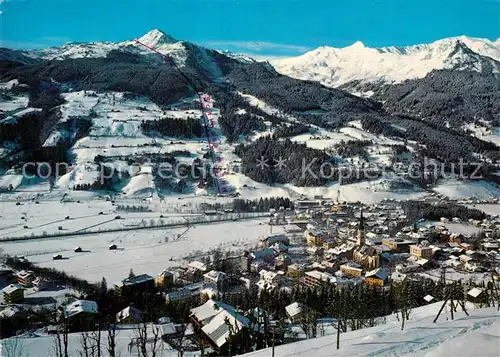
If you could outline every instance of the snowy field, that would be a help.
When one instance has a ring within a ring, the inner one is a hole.
[[[436,192],[452,199],[459,199],[467,197],[482,199],[486,199],[500,197],[500,187],[493,183],[486,181],[461,181],[453,179],[447,179],[439,182],[432,190]]]
[[[6,254],[21,255],[42,266],[56,268],[90,281],[98,281],[104,276],[110,284],[126,277],[131,267],[136,274],[146,273],[154,276],[164,269],[174,265],[179,265],[182,258],[217,248],[234,251],[256,246],[260,238],[270,233],[267,219],[234,221],[168,229],[160,229],[99,234],[51,239],[36,240],[21,242],[6,242],[1,245]],[[53,254],[62,254],[64,260],[52,260]],[[286,233],[278,227],[273,227],[273,234]],[[110,244],[116,244],[119,250],[113,251],[107,250]],[[74,248],[78,246],[82,248],[83,253],[75,253]]]
[[[460,223],[456,223],[448,222],[450,223],[433,222],[434,225],[439,226],[437,225],[442,225],[446,227],[449,231],[449,232],[459,234],[466,236],[470,236],[478,233],[481,231],[480,228],[468,224]]]
[[[478,204],[474,205],[467,205],[468,208],[472,208],[480,210],[490,215],[500,215],[500,204]]]
[[[327,336],[276,347],[274,357],[342,356],[355,357],[468,357],[474,356],[489,357],[498,357],[500,349],[500,315],[496,308],[491,308],[468,311],[470,316],[466,316],[464,312],[458,312],[454,320],[450,320],[450,315],[445,309],[436,324],[432,322],[443,303],[436,303],[411,311],[410,320],[406,322],[404,330],[401,330],[401,324],[392,316],[388,318],[388,323],[371,328],[344,333],[340,337],[340,350],[336,351],[336,336]],[[272,353],[271,348],[244,355],[250,357],[269,357]]]

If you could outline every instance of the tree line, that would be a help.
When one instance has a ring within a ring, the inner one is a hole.
[[[416,221],[420,219],[426,219],[434,221],[439,221],[441,217],[444,217],[450,219],[457,217],[464,221],[468,221],[469,219],[478,220],[482,220],[486,218],[486,214],[482,211],[473,208],[469,208],[464,206],[449,202],[445,204],[440,204],[436,205],[428,202],[418,201],[402,201],[401,206],[410,221]]]
[[[179,118],[167,117],[155,120],[143,120],[140,126],[142,131],[148,135],[154,135],[157,133],[162,136],[182,137],[191,138],[196,137],[198,138],[204,135],[201,119],[191,118],[181,119]]]

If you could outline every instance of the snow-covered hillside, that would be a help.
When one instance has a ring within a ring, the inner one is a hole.
[[[498,357],[500,348],[500,315],[495,307],[491,308],[467,311],[470,316],[466,316],[464,312],[458,312],[456,318],[452,321],[445,309],[435,325],[433,321],[442,303],[437,303],[413,310],[410,319],[401,331],[401,323],[392,317],[388,317],[388,323],[371,328],[348,332],[340,336],[340,349],[336,351],[336,336],[328,336],[275,347],[274,357],[339,356],[362,357],[447,357],[451,356],[458,357],[480,356],[485,357]],[[272,356],[271,348],[244,355],[250,357],[265,356]]]
[[[471,38],[462,36],[440,40],[433,43],[403,47],[369,48],[359,41],[345,48],[321,47],[297,57],[270,61],[272,65],[281,73],[299,79],[318,81],[327,86],[337,87],[353,81],[398,83],[407,79],[422,78],[434,69],[450,69],[482,71],[489,64],[493,72],[500,72],[500,40],[492,41],[485,39]]]

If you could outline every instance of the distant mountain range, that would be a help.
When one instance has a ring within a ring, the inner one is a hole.
[[[418,79],[424,77],[433,70],[445,69],[456,70],[466,70],[479,72],[500,73],[500,40],[492,41],[486,39],[472,38],[462,36],[440,40],[433,43],[404,47],[369,48],[359,41],[346,48],[320,47],[297,57],[270,61],[278,72],[299,79],[317,81],[329,87],[341,87],[354,90],[361,84],[372,83],[382,83],[386,84],[399,83],[408,79]]]
[[[338,48],[323,46],[299,56],[269,61],[279,73],[298,79],[316,81],[328,87],[339,87],[353,90],[363,84],[372,83],[395,84],[405,80],[422,78],[432,71],[443,69],[472,71],[484,73],[500,73],[500,39],[493,41],[484,39],[461,36],[439,40],[433,43],[402,47],[369,48],[359,41],[345,48]],[[37,60],[58,60],[84,58],[97,58],[106,57],[113,49],[152,57],[156,56],[132,40],[120,42],[111,42],[67,43],[60,47],[53,47],[41,50],[15,51],[8,54],[0,52],[1,57],[7,56],[21,58],[30,63]],[[209,58],[216,52],[244,63],[258,62],[250,57],[225,51],[215,51],[184,41],[180,41],[156,28],[138,39],[139,41],[155,49],[172,57],[178,65],[185,66],[189,50],[195,47],[204,58],[204,64],[210,72],[218,71],[210,62]]]

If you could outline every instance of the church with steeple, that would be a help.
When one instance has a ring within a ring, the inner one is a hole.
[[[363,214],[363,210],[361,209],[360,217],[357,235],[357,246],[360,247],[364,246],[365,244],[365,227]]]
[[[365,223],[363,213],[361,209],[359,224],[357,232],[357,245],[353,253],[353,260],[360,264],[364,269],[372,270],[378,268],[380,265],[380,258],[377,251],[374,247],[366,245],[365,232]]]

